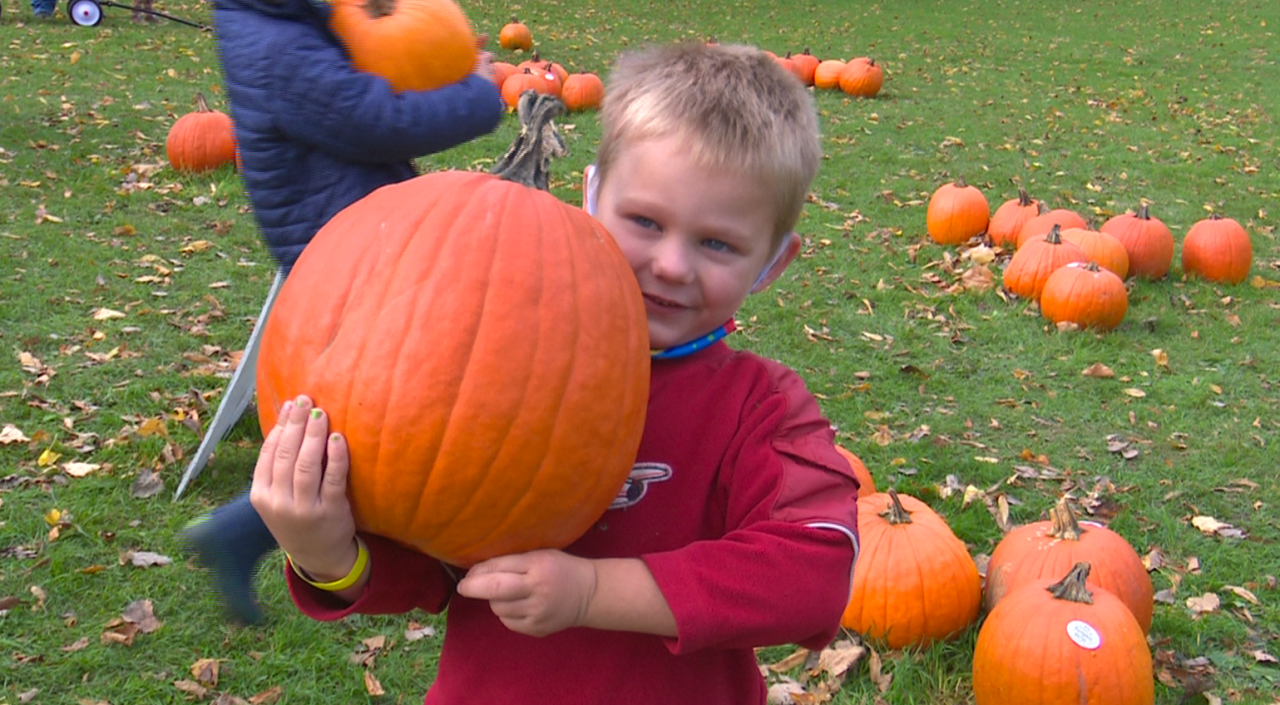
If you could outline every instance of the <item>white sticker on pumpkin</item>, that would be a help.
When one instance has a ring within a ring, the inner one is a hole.
[[[1077,620],[1073,620],[1067,624],[1066,629],[1069,638],[1080,647],[1091,650],[1095,650],[1101,646],[1101,637],[1097,630],[1087,623]]]

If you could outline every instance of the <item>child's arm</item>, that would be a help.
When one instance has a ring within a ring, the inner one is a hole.
[[[675,638],[677,632],[675,618],[645,563],[637,558],[585,559],[554,550],[542,550],[492,559],[475,565],[458,585],[458,595],[489,601],[491,609],[510,630],[533,636],[544,636],[572,627],[586,627],[604,630],[638,632]]]
[[[506,109],[496,86],[482,74],[488,65],[481,61],[476,71],[457,82],[429,91],[395,92],[384,78],[356,70],[338,48],[317,37],[311,44],[293,47],[274,66],[281,89],[276,105],[278,113],[276,127],[293,138],[350,161],[370,163],[402,161],[448,149],[493,131]]]

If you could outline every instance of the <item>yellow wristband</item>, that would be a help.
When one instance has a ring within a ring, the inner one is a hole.
[[[369,556],[366,546],[357,535],[356,540],[358,552],[356,561],[347,575],[337,580],[323,583],[315,581],[295,564],[290,556],[286,553],[286,558],[293,572],[306,583],[318,589],[331,592],[345,589],[356,583],[368,565],[369,561]]]

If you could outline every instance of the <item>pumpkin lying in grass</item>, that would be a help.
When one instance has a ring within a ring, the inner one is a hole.
[[[356,69],[385,77],[397,91],[414,90],[429,90],[461,80],[474,70],[478,54],[477,39],[463,10],[453,0],[333,0],[330,23],[334,32],[342,41]]]
[[[1166,276],[1171,266],[1174,254],[1175,244],[1171,231],[1160,219],[1150,215],[1149,206],[1143,203],[1136,212],[1113,216],[1102,224],[1099,230],[1115,237],[1124,246],[1129,257],[1129,275],[1150,280],[1160,279]]]
[[[858,499],[858,523],[861,551],[855,566],[851,597],[840,624],[893,649],[925,645],[953,637],[976,620],[981,606],[981,583],[977,568],[964,543],[959,540],[940,516],[920,500],[891,490]]]
[[[967,184],[962,176],[954,182],[942,185],[930,196],[926,214],[927,231],[931,239],[942,245],[959,245],[986,231],[990,218],[989,203],[980,188]]]
[[[179,171],[196,173],[210,170],[235,161],[236,153],[232,120],[227,114],[209,108],[203,94],[196,93],[196,109],[179,117],[169,130],[166,141],[166,155],[171,167]]]
[[[859,484],[858,496],[864,497],[876,494],[876,486],[873,477],[863,461],[856,455],[842,446],[836,444],[836,449],[849,464],[853,473]]]
[[[511,21],[504,25],[499,31],[499,44],[501,48],[510,51],[530,51],[533,46],[533,40],[531,32],[528,26],[513,17]]]
[[[1045,284],[1050,276],[1059,268],[1070,262],[1086,262],[1086,257],[1081,249],[1072,243],[1062,240],[1059,226],[1054,224],[1047,235],[1024,242],[1010,260],[1003,273],[1003,285],[1009,291],[1021,297],[1038,301]]]
[[[1089,562],[1092,566],[1091,581],[1120,598],[1132,612],[1144,633],[1150,629],[1153,613],[1153,588],[1145,567],[1134,548],[1120,535],[1100,524],[1092,522],[1078,522],[1065,501],[1061,499],[1050,512],[1050,519],[1023,525],[1004,535],[989,559],[984,597],[986,608],[989,612],[1009,593],[1023,584],[1061,575],[1079,562]]]
[[[1006,246],[1012,248],[1016,247],[1018,234],[1027,221],[1039,214],[1039,202],[1031,198],[1025,189],[1019,188],[1018,197],[1003,202],[991,216],[987,231],[988,238],[992,246]]]
[[[1041,292],[1039,302],[1042,314],[1055,324],[1070,323],[1079,327],[1107,331],[1113,329],[1123,320],[1128,308],[1128,292],[1124,283],[1115,273],[1099,267],[1097,263],[1070,262],[1051,273],[1045,282]]]
[[[976,705],[1149,705],[1155,703],[1153,661],[1144,633],[1122,600],[1086,581],[1090,565],[1085,561],[1072,568],[1058,583],[1049,578],[1025,585],[1008,594],[985,619],[975,646],[972,670],[973,693]]]
[[[622,486],[634,462],[646,411],[649,367],[648,334],[644,305],[636,280],[615,241],[594,218],[546,193],[545,160],[564,151],[551,119],[564,108],[557,98],[530,93],[520,102],[521,137],[491,173],[443,170],[380,189],[338,213],[316,236],[297,261],[264,328],[256,376],[260,421],[266,435],[284,401],[305,393],[330,415],[333,429],[346,435],[352,457],[348,493],[358,528],[399,541],[454,565],[467,566],[489,557],[572,543],[603,513]]]
[[[1188,231],[1182,245],[1182,268],[1186,274],[1200,277],[1213,282],[1229,284],[1238,284],[1248,276],[1252,262],[1252,248],[1249,235],[1236,220],[1216,214],[1196,222]]]

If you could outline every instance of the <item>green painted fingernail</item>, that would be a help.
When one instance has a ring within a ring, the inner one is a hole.
[[[311,419],[320,419],[322,416],[322,412],[319,408],[314,408],[311,412]]]

